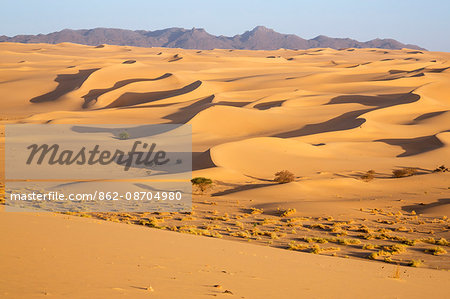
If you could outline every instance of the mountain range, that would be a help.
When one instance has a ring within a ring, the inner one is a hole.
[[[47,43],[54,44],[68,42],[96,46],[102,44],[120,45],[144,47],[162,47],[207,50],[216,48],[229,49],[272,50],[281,48],[290,49],[331,48],[335,49],[346,48],[369,48],[400,49],[405,48],[421,50],[426,50],[416,45],[404,44],[393,39],[375,39],[363,42],[348,38],[333,38],[321,35],[311,39],[305,39],[293,34],[282,34],[263,26],[258,26],[251,30],[239,35],[229,37],[221,35],[217,36],[210,34],[203,29],[197,28],[188,29],[178,28],[170,28],[153,31],[106,28],[85,29],[77,30],[66,29],[48,34],[7,36],[0,36],[0,42],[37,43]]]

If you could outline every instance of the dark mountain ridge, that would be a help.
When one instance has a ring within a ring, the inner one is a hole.
[[[0,42],[35,43],[47,43],[54,44],[68,42],[96,46],[102,44],[120,45],[144,47],[162,47],[207,50],[216,48],[227,49],[272,50],[283,48],[288,49],[329,48],[337,49],[342,48],[371,48],[400,49],[405,48],[421,50],[426,50],[418,46],[402,43],[392,39],[375,39],[365,42],[361,42],[348,38],[333,38],[321,35],[308,40],[293,34],[282,34],[263,26],[257,26],[252,30],[232,37],[222,36],[217,36],[210,34],[203,29],[195,28],[189,30],[181,28],[171,28],[153,31],[104,28],[74,30],[66,29],[48,34],[7,36],[0,36]]]

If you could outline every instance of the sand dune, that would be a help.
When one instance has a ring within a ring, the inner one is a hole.
[[[77,218],[60,215],[16,213],[0,213],[0,233],[4,242],[0,249],[2,260],[1,275],[5,278],[0,281],[1,296],[6,298],[51,296],[70,298],[90,297],[101,298],[121,298],[125,296],[136,298],[206,298],[213,296],[226,296],[244,298],[294,298],[299,297],[322,298],[347,298],[351,297],[380,298],[400,297],[405,298],[419,298],[430,295],[443,298],[447,293],[445,286],[448,280],[447,272],[425,269],[401,268],[396,279],[396,266],[328,257],[314,256],[304,253],[289,252],[267,247],[198,237],[182,234],[147,229],[142,227]],[[14,227],[14,234],[10,234],[10,227]]]
[[[193,175],[211,178],[215,182],[209,190],[194,197],[194,215],[168,218],[158,215],[165,223],[163,228],[183,231],[184,226],[191,225],[204,232],[204,226],[212,225],[226,239],[251,241],[260,245],[270,245],[278,249],[194,238],[184,235],[150,231],[111,224],[98,225],[105,242],[122,250],[117,254],[106,252],[119,265],[114,271],[134,272],[126,262],[127,245],[149,247],[158,236],[187,251],[186,255],[167,260],[161,255],[155,263],[161,266],[161,278],[154,278],[155,296],[165,298],[178,293],[170,286],[172,267],[183,267],[175,276],[179,288],[195,297],[221,294],[229,285],[232,293],[246,298],[287,297],[301,284],[300,294],[322,297],[342,297],[340,290],[361,298],[360,287],[393,290],[386,297],[415,297],[447,291],[448,273],[401,268],[406,277],[401,282],[387,278],[393,270],[392,264],[408,265],[412,260],[424,260],[424,267],[450,269],[448,253],[437,257],[425,252],[431,246],[428,240],[450,239],[448,222],[450,189],[448,172],[432,172],[439,165],[450,166],[450,54],[441,52],[370,49],[324,49],[259,51],[218,49],[205,51],[159,48],[141,48],[104,45],[96,47],[64,43],[55,45],[0,43],[0,120],[2,124],[19,123],[67,123],[71,124],[116,123],[142,124],[187,123],[193,126]],[[346,222],[348,238],[357,239],[360,245],[344,245],[335,240],[326,241],[340,247],[337,256],[352,258],[335,260],[278,250],[309,237],[338,236],[332,227]],[[104,283],[70,295],[96,296],[101,288],[109,297],[124,294],[136,297],[149,282],[134,275],[127,282],[111,275]],[[393,260],[377,258],[385,263],[363,263],[370,251],[362,248],[369,242],[379,247],[405,242],[406,237],[425,241],[414,245]],[[9,215],[0,218],[13,223],[74,224],[71,233],[85,228],[95,230],[93,223],[61,216]],[[279,185],[273,181],[275,172],[287,170],[295,174],[294,182]],[[47,291],[60,294],[68,289],[63,286],[43,288],[36,282],[30,285],[29,294]],[[120,216],[95,215],[101,219],[138,223],[143,215]],[[388,231],[399,236],[389,239],[363,239],[361,230],[374,234]],[[280,212],[295,208],[301,224],[297,225],[280,216]],[[417,172],[412,176],[393,178],[392,170],[414,168]],[[118,229],[116,240],[128,234],[136,239],[112,244],[107,235]],[[141,253],[146,259],[168,249],[162,246]],[[48,276],[57,267],[64,268],[64,262],[48,258],[55,267],[45,268]],[[78,256],[68,255],[77,273],[85,273],[75,262],[83,260]],[[214,269],[213,279],[208,280],[202,267],[208,264]],[[12,242],[29,235],[23,226],[19,226],[22,235],[10,236]],[[319,279],[328,281],[333,294],[320,287]],[[188,248],[212,248],[205,256]],[[153,267],[147,264],[141,275],[154,275]],[[221,268],[236,275],[222,280]],[[97,267],[108,269],[108,261],[94,261]],[[8,254],[8,271],[12,271],[14,257]],[[98,243],[88,243],[96,253],[101,250]],[[222,283],[225,287],[219,291],[209,286]],[[53,234],[60,237],[65,231],[61,228]],[[264,234],[255,230],[260,227],[267,230]],[[250,263],[245,255],[256,256]],[[30,261],[37,261],[36,257],[29,253]],[[189,272],[193,278],[180,277]],[[27,275],[36,271],[28,267]],[[190,286],[194,280],[202,283]],[[254,292],[246,293],[250,285]]]

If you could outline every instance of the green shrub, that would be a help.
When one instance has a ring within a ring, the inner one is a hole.
[[[130,138],[129,134],[125,131],[124,131],[120,133],[119,134],[119,139],[124,140],[126,140]]]
[[[204,177],[198,177],[191,179],[192,186],[193,185],[199,186],[197,187],[203,192],[210,186],[212,185],[212,180]]]

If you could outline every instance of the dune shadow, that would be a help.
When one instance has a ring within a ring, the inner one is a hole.
[[[365,109],[345,113],[339,116],[324,122],[313,124],[309,124],[299,129],[272,135],[272,137],[285,138],[290,138],[329,132],[347,130],[357,128],[367,121],[363,118],[357,118],[361,115],[368,112],[374,109]]]
[[[135,139],[149,137],[169,132],[176,129],[183,125],[169,124],[150,124],[148,125],[138,125],[131,127],[127,128],[119,127],[100,127],[84,125],[76,125],[71,128],[72,131],[79,133],[93,134],[98,133],[107,133],[111,134],[113,138],[119,139],[119,134],[123,132],[127,132],[129,140]]]
[[[233,188],[211,194],[211,196],[221,196],[235,193],[237,192],[249,190],[258,188],[262,188],[274,185],[275,183],[264,183],[260,184],[256,184],[240,185]]]
[[[178,54],[176,54],[172,56],[173,57],[169,59],[168,62],[173,62],[183,59],[183,57]]]
[[[383,77],[376,80],[374,81],[386,81],[412,77],[420,77],[425,76],[426,73],[440,73],[445,71],[450,68],[450,67],[440,68],[433,68],[424,67],[416,69],[410,71],[393,69],[388,71],[389,75]],[[404,60],[415,60],[412,58],[407,58]]]
[[[421,115],[417,117],[413,120],[405,124],[408,125],[415,125],[421,122],[422,121],[438,116],[443,114],[447,112],[449,112],[449,110],[442,110],[444,111],[439,111],[427,113]]]
[[[252,102],[241,102],[221,101],[216,103],[212,103],[216,95],[210,95],[210,96],[192,101],[194,103],[181,108],[177,111],[163,117],[165,119],[169,119],[173,123],[178,124],[182,123],[186,123],[194,117],[200,112],[208,108],[215,106],[221,106],[242,107]],[[147,107],[145,106],[139,106],[142,107]]]
[[[431,136],[426,136],[414,138],[394,139],[382,139],[374,140],[374,142],[383,142],[390,145],[396,146],[400,146],[405,151],[401,154],[397,155],[397,157],[406,157],[420,154],[434,150],[439,149],[445,145],[435,135],[429,135]]]
[[[206,150],[208,151],[202,152],[193,152],[192,155],[192,171],[194,171],[208,168],[217,167],[214,163],[211,158],[210,149]]]
[[[242,102],[226,101],[221,101],[214,104],[219,105],[220,105],[236,107],[243,107],[253,102],[249,101],[251,102]]]
[[[372,107],[372,108],[357,110],[348,112],[324,122],[313,124],[309,124],[299,129],[272,135],[272,137],[287,138],[304,136],[328,132],[347,130],[356,128],[362,125],[367,120],[358,117],[364,114],[375,110],[393,106],[412,103],[419,100],[420,96],[411,92],[410,93],[390,94],[372,96],[360,95],[344,95],[335,97],[324,105],[345,104],[353,103]]]
[[[210,81],[223,82],[233,82],[241,80],[255,78],[268,76],[271,74],[261,74],[257,75],[251,75],[238,77],[228,78],[224,78],[214,79]]]
[[[156,78],[141,78],[122,80],[115,83],[112,87],[104,89],[93,89],[89,91],[86,95],[82,96],[84,100],[83,108],[86,108],[90,106],[92,101],[97,102],[98,97],[106,93],[120,88],[132,83],[148,81],[154,81],[164,79],[169,77],[173,75],[169,73],[166,73]]]
[[[438,207],[450,204],[450,198],[442,198],[437,201],[429,204],[418,204],[412,205],[402,206],[402,210],[409,212],[416,211],[414,212],[422,214],[424,213],[429,209],[431,208]]]
[[[215,97],[213,94],[202,99],[194,101],[195,102],[187,106],[181,108],[177,111],[171,114],[165,116],[162,118],[171,120],[172,123],[186,123],[201,111],[214,105],[212,102]]]
[[[281,107],[285,100],[281,100],[279,101],[266,102],[264,103],[257,104],[253,107],[259,110],[267,110],[276,107]]]
[[[58,74],[54,81],[58,82],[58,86],[52,91],[48,93],[30,99],[30,102],[35,103],[49,102],[57,100],[60,97],[70,92],[79,88],[87,79],[90,75],[100,69],[98,68],[80,70],[75,74]]]
[[[398,94],[383,94],[374,96],[358,95],[344,95],[335,97],[324,105],[353,103],[367,106],[371,106],[380,108],[384,108],[392,106],[412,103],[417,101],[421,98],[419,95],[412,93],[402,93]]]
[[[150,92],[142,93],[128,92],[122,95],[117,99],[104,108],[115,108],[131,106],[136,105],[153,102],[164,99],[168,98],[182,95],[193,91],[200,87],[203,81],[197,80],[197,81],[178,89],[164,91]]]

